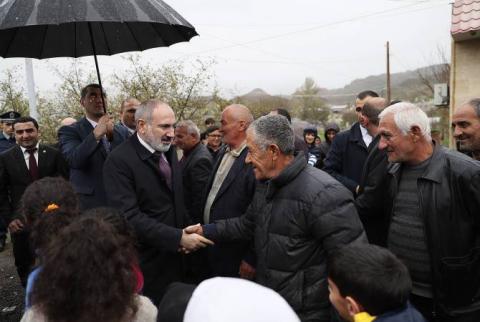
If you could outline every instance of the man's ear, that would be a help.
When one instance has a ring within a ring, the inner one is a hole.
[[[268,147],[268,151],[272,154],[272,159],[274,160],[278,159],[280,152],[280,150],[278,146],[274,144],[272,144]]]
[[[413,125],[410,130],[410,132],[413,138],[413,142],[417,142],[423,135],[421,130],[417,125]]]
[[[144,129],[146,125],[145,121],[143,119],[140,119],[136,120],[136,128],[139,133],[144,134],[145,130]]]
[[[364,310],[360,303],[359,303],[353,298],[349,296],[348,295],[345,299],[347,303],[347,308],[349,315],[353,317],[354,316],[359,313],[364,311]]]

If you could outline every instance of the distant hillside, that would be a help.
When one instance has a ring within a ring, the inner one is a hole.
[[[413,101],[427,99],[433,96],[432,92],[425,83],[432,84],[442,82],[448,82],[449,68],[447,64],[440,64],[420,68],[415,70],[391,74],[392,99],[397,99]],[[376,91],[382,96],[386,96],[386,74],[382,74],[354,80],[343,88],[327,90],[322,89],[321,94],[331,105],[339,105],[352,103],[357,93],[368,89]]]

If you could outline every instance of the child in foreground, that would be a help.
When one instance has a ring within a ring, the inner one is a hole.
[[[358,322],[426,322],[422,316],[408,301],[412,286],[408,270],[405,265],[388,250],[374,245],[350,245],[342,248],[329,257],[328,268],[328,280],[330,295],[330,301],[342,318],[347,321]]]

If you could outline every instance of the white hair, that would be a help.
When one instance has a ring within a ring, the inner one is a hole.
[[[427,140],[431,140],[431,134],[430,121],[426,113],[414,104],[407,102],[401,102],[390,106],[386,108],[380,113],[379,118],[381,121],[386,115],[393,114],[394,122],[401,132],[405,135],[411,130],[413,126],[418,126],[422,134]]]
[[[181,121],[176,124],[176,128],[185,127],[187,131],[188,134],[196,136],[194,137],[196,138],[200,138],[200,131],[196,124],[193,121],[189,120],[184,120],[182,121]]]

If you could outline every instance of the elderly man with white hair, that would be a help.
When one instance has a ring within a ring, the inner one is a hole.
[[[307,161],[303,154],[294,155],[295,148],[294,144],[295,136],[292,128],[285,117],[278,115],[267,115],[255,120],[248,129],[247,138],[248,154],[244,162],[252,165],[255,177],[258,181],[254,197],[246,213],[240,217],[218,220],[203,226],[195,226],[187,227],[186,232],[203,234],[220,245],[236,240],[254,240],[257,261],[255,281],[278,292],[296,312],[302,321],[317,322],[330,322],[330,304],[328,298],[326,259],[333,251],[347,244],[366,242],[366,237],[354,206],[351,194],[342,184],[323,171],[307,165]],[[265,321],[287,321],[286,319]]]
[[[480,321],[480,163],[473,160],[457,152],[448,150],[432,142],[428,117],[421,109],[411,103],[398,103],[387,108],[380,114],[379,133],[381,137],[378,148],[386,150],[390,164],[388,171],[386,196],[375,201],[385,200],[385,214],[388,215],[387,242],[388,248],[400,258],[408,267],[412,278],[413,285],[411,301],[429,321]]]

